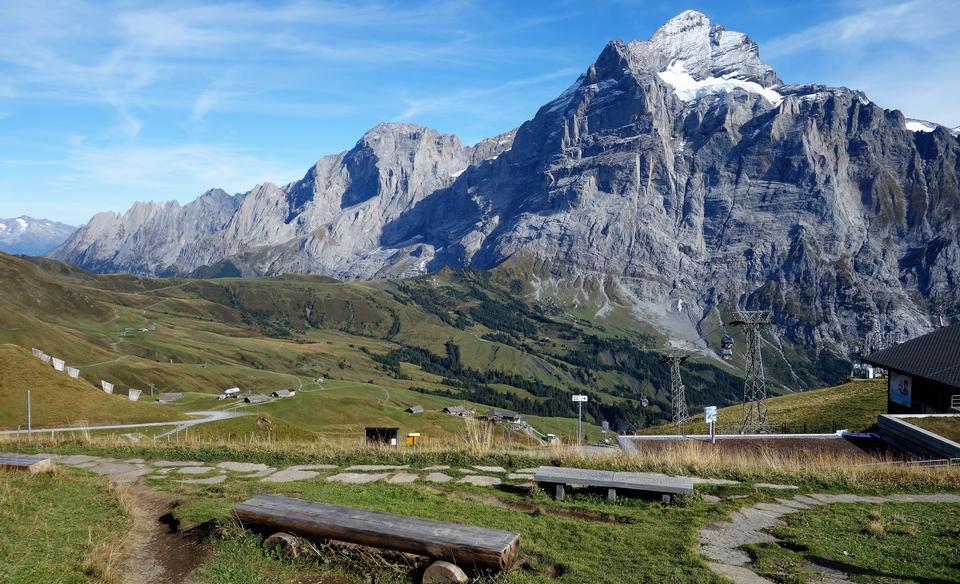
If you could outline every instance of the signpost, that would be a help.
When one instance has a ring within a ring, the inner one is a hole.
[[[588,402],[588,396],[580,394],[574,394],[572,397],[572,401],[578,404],[578,434],[577,439],[578,445],[580,445],[582,441],[582,404]]]
[[[27,408],[28,436],[32,436],[32,422],[31,399],[31,393],[29,389],[26,392],[27,404]]]
[[[717,406],[706,406],[704,412],[705,422],[709,425],[709,429],[712,443],[715,443],[715,425],[718,416],[717,411]]]

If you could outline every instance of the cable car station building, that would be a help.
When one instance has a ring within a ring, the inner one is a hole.
[[[888,370],[888,414],[899,414],[955,413],[960,410],[960,324],[940,328],[933,332],[877,352],[863,358],[864,362]]]

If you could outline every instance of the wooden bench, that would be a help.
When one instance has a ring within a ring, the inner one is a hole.
[[[235,506],[232,513],[242,524],[255,526],[265,531],[287,532],[308,539],[327,539],[414,554],[452,563],[466,570],[504,571],[509,569],[516,559],[519,551],[519,534],[485,528],[363,510],[279,496],[259,495]]]
[[[50,457],[35,455],[29,455],[10,453],[0,453],[0,469],[8,471],[14,471],[34,473],[47,472],[53,470],[53,463]]]
[[[615,501],[618,491],[640,492],[660,494],[664,502],[668,503],[675,494],[693,494],[693,482],[691,478],[669,476],[657,473],[635,472],[619,472],[574,468],[540,466],[535,474],[535,481],[558,500],[563,500],[566,486],[607,488],[607,500]]]

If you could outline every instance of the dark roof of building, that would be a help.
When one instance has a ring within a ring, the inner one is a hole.
[[[486,412],[486,416],[491,417],[516,418],[523,416],[520,414],[509,410],[497,409],[491,409]]]
[[[900,372],[950,386],[960,388],[960,324],[940,328],[933,332],[900,344],[882,350],[863,358],[863,361],[894,371]]]

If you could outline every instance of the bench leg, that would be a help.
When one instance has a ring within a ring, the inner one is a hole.
[[[280,553],[285,556],[295,558],[299,556],[300,548],[300,543],[297,537],[289,533],[283,532],[276,532],[269,536],[264,541],[264,546],[268,551],[277,548]]]
[[[444,561],[437,561],[428,566],[424,573],[422,579],[422,584],[465,584],[469,582],[467,574],[460,568],[454,564]]]
[[[560,501],[564,500],[565,496],[565,487],[563,483],[559,483],[554,485],[554,496],[556,500]]]
[[[615,488],[608,488],[607,491],[607,501],[610,502],[615,502],[617,499],[617,493]]]
[[[671,495],[667,494],[663,494],[661,498],[663,504],[670,504],[671,500]]]

